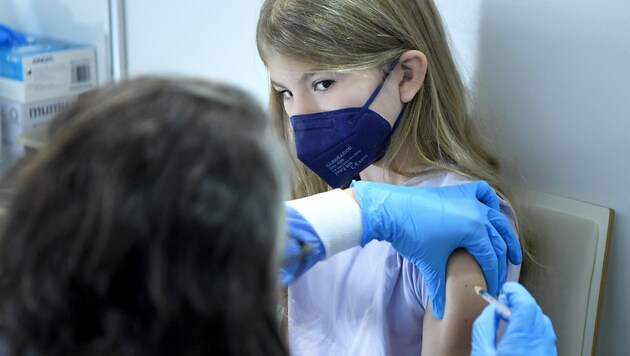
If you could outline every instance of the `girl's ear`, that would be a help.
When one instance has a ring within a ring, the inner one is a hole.
[[[428,64],[425,54],[417,50],[409,50],[402,54],[399,61],[402,68],[403,74],[402,78],[399,83],[400,102],[407,103],[413,99],[420,89],[424,81],[426,75]]]

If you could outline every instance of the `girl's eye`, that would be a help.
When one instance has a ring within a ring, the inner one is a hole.
[[[329,89],[334,83],[334,81],[332,80],[324,80],[316,82],[314,86],[315,90],[321,91],[325,91]]]
[[[277,91],[277,93],[278,95],[283,97],[283,99],[288,99],[293,97],[293,94],[288,90],[280,90],[282,91]]]

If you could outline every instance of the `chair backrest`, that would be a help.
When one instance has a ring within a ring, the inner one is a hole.
[[[557,346],[559,355],[581,356],[594,355],[597,343],[600,303],[605,281],[608,249],[614,217],[614,211],[608,208],[531,190],[523,200],[523,212],[524,222],[530,231],[528,242],[536,262],[530,262],[522,281],[539,303],[544,311],[552,320],[557,337]]]

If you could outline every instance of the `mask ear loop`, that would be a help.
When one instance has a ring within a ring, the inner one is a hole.
[[[402,107],[401,111],[396,119],[391,131],[393,133],[396,129],[400,121],[400,120],[404,113],[407,105],[407,103],[403,103],[403,107]],[[379,86],[378,90],[379,92],[381,88],[388,76],[399,63],[400,58],[398,58],[388,70],[383,81]],[[373,101],[375,97],[374,95],[374,98],[371,98],[372,102]]]
[[[402,108],[388,136],[384,141],[389,141],[392,135],[395,131],[407,107],[407,103],[404,103]],[[378,94],[382,86],[389,75],[397,65],[400,62],[398,58],[394,63],[388,70],[383,81],[379,86],[375,94]],[[376,96],[374,95],[368,100],[369,104],[364,107],[365,108],[369,107],[369,106]],[[386,148],[379,156],[378,160],[384,156]]]
[[[399,59],[397,59],[390,67],[387,71],[384,78],[361,109],[360,111],[355,114],[355,118],[360,116],[367,110],[381,90],[384,83],[393,70],[398,64],[399,63]]]

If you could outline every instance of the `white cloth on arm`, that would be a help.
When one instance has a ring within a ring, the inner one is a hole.
[[[330,191],[295,200],[287,201],[286,205],[298,211],[311,225],[320,239],[325,249],[326,255],[326,259],[340,252],[360,245],[362,233],[362,226],[361,211],[358,203],[347,194],[340,189],[335,189]]]

